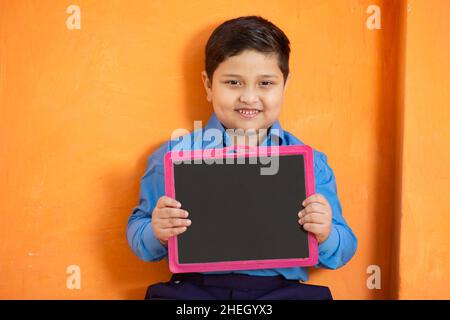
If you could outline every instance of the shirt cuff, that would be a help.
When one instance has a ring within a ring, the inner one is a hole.
[[[336,251],[339,245],[340,240],[338,232],[336,227],[333,223],[329,236],[328,237],[323,243],[319,244],[318,248],[319,250],[319,254],[321,257],[325,255],[330,255]]]
[[[143,243],[146,249],[150,254],[153,258],[155,260],[159,260],[166,256],[168,251],[167,252],[167,247],[161,244],[159,240],[155,237],[153,229],[151,226],[151,222],[144,228],[143,235]]]

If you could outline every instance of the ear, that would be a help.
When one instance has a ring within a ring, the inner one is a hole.
[[[212,101],[212,85],[205,70],[204,69],[201,73],[203,83],[206,91],[207,97],[207,101],[210,102]]]

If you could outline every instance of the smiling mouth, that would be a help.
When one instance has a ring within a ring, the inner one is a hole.
[[[256,117],[262,111],[258,109],[252,109],[242,108],[244,109],[240,109],[236,110],[242,117],[247,119]]]

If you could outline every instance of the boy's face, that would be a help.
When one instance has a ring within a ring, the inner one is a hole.
[[[246,50],[239,54],[228,58],[221,63],[213,73],[212,86],[205,71],[202,72],[202,78],[207,94],[207,100],[212,102],[214,110],[220,122],[227,128],[231,129],[256,130],[270,127],[276,121],[280,114],[285,92],[287,86],[284,82],[283,75],[278,65],[278,57],[276,53],[266,54],[253,50]]]

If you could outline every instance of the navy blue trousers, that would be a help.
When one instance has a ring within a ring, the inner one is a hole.
[[[184,274],[173,274],[172,278],[167,282],[162,282],[151,285],[148,287],[145,299],[150,300],[333,300],[329,287],[303,284],[295,280],[288,280],[281,276],[254,276],[239,274],[214,274],[186,273]]]

